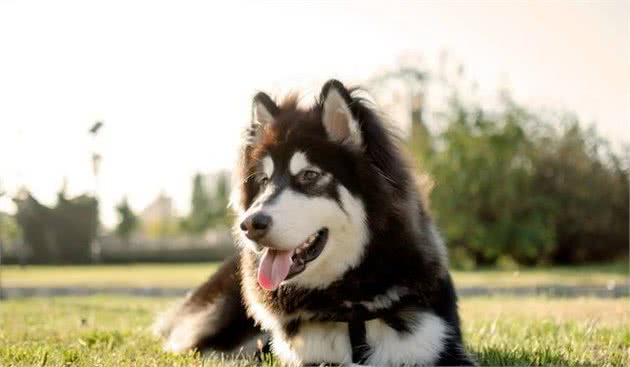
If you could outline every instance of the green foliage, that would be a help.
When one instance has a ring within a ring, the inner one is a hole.
[[[191,200],[191,211],[186,223],[186,229],[192,233],[201,233],[208,229],[211,209],[210,204],[210,199],[207,190],[206,190],[203,177],[198,172],[193,178],[193,188]]]
[[[536,169],[532,176],[533,185],[541,195],[550,200],[553,219],[552,225],[557,237],[556,245],[551,254],[551,260],[556,263],[580,263],[586,261],[600,261],[627,256],[629,215],[628,208],[629,197],[628,164],[612,151],[607,143],[598,137],[593,129],[585,130],[581,128],[577,119],[569,116],[564,119],[562,130],[558,132],[551,129],[545,134],[541,134],[532,155]]]
[[[138,217],[134,214],[128,203],[127,198],[124,198],[119,205],[115,206],[119,216],[119,222],[116,227],[116,234],[127,241],[131,235],[136,229],[139,223]]]
[[[14,252],[17,250],[12,247],[20,236],[20,230],[16,220],[14,216],[3,213],[0,213],[0,245],[3,245],[2,250],[10,250]]]
[[[229,190],[229,178],[227,173],[221,172],[214,177],[212,184],[213,190],[209,190],[204,178],[199,172],[193,176],[193,185],[191,199],[191,210],[189,214],[181,223],[182,228],[187,232],[193,234],[201,234],[210,228],[218,226],[228,226],[229,224],[227,209]]]
[[[220,172],[216,178],[216,188],[213,197],[212,209],[210,217],[211,224],[214,226],[230,226],[230,219],[228,215],[229,189],[229,175],[225,172]]]
[[[431,206],[446,237],[456,263],[481,265],[512,264],[568,263],[609,260],[627,256],[628,230],[628,167],[592,130],[584,131],[575,118],[558,126],[555,119],[532,113],[505,96],[499,110],[490,112],[477,105],[468,105],[455,96],[443,116],[446,127],[438,136],[431,136],[421,120],[413,120],[411,151],[433,177],[435,184],[431,197]],[[430,144],[419,148],[417,144]]]

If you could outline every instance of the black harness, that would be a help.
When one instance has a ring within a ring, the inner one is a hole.
[[[349,321],[348,324],[348,329],[352,351],[352,363],[357,364],[365,364],[370,354],[370,347],[367,343],[366,336],[366,327],[364,321]]]
[[[334,322],[346,322],[348,326],[348,332],[351,346],[352,360],[352,364],[365,364],[372,353],[372,349],[367,342],[366,329],[366,322],[372,320],[379,319],[386,323],[398,331],[405,331],[406,327],[395,321],[402,321],[396,318],[396,314],[399,310],[410,307],[418,308],[422,303],[422,300],[416,295],[406,295],[388,307],[381,310],[371,311],[360,305],[356,305],[346,309],[335,309],[335,314],[309,320],[311,321]],[[270,339],[266,344],[266,350],[270,351]]]
[[[395,316],[398,311],[407,307],[417,307],[423,302],[417,295],[406,295],[388,307],[377,311],[369,311],[364,307],[356,305],[351,309],[351,315],[346,319],[348,324],[348,330],[352,352],[352,363],[357,364],[365,364],[371,353],[371,346],[367,343],[365,322],[376,319],[381,320],[399,331],[406,330],[406,327],[402,326],[396,327],[396,321],[402,321]]]

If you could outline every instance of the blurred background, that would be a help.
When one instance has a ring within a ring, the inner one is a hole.
[[[332,77],[364,87],[390,117],[410,150],[419,173],[431,189],[430,204],[450,247],[453,266],[461,269],[624,262],[628,259],[630,118],[629,5],[624,1],[582,2],[398,2],[284,3],[235,2],[230,4],[113,2],[106,5],[81,2],[42,3],[5,1],[0,12],[0,102],[0,158],[0,239],[3,264],[73,264],[220,260],[233,251],[229,230],[230,171],[238,148],[240,130],[248,121],[251,96],[260,89],[278,96],[292,90],[302,91],[302,103],[311,103],[323,82]]]

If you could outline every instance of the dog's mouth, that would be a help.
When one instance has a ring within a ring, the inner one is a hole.
[[[265,249],[259,263],[258,274],[258,280],[259,284],[263,289],[270,290],[274,290],[284,281],[302,272],[306,269],[308,263],[319,257],[323,250],[327,242],[328,236],[328,228],[323,228],[310,236],[300,245],[294,249],[288,250],[281,250],[270,248]]]

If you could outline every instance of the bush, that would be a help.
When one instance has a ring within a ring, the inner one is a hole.
[[[612,260],[627,257],[629,182],[628,160],[619,157],[593,129],[583,130],[576,118],[545,116],[528,111],[506,97],[498,111],[490,112],[477,105],[467,105],[454,96],[443,118],[447,126],[441,133],[428,139],[418,137],[418,132],[430,134],[420,119],[412,122],[411,149],[434,178],[435,184],[431,197],[431,206],[454,254],[458,254],[455,262],[464,265],[472,260],[476,265],[495,265],[499,262],[531,265],[545,263],[571,263]],[[428,142],[431,146],[420,150],[415,145]]]
[[[58,202],[54,208],[49,208],[41,204],[29,194],[25,197],[16,201],[18,210],[16,216],[17,221],[24,236],[24,240],[30,251],[29,262],[40,263],[86,263],[91,261],[91,243],[95,239],[98,226],[98,204],[96,199],[85,195],[67,200],[61,192],[58,197]]]

